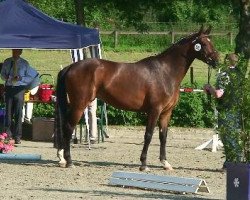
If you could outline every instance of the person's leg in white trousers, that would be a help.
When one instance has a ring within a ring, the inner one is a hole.
[[[90,132],[90,140],[94,141],[95,140],[97,139],[98,130],[97,129],[97,119],[96,115],[97,105],[97,99],[96,99],[90,103],[88,107],[89,124]]]
[[[23,111],[23,121],[25,120],[29,122],[31,121],[33,114],[33,103],[29,102],[27,102],[24,104]],[[36,87],[31,90],[30,89],[30,94],[33,95],[35,95],[37,93],[39,86]]]

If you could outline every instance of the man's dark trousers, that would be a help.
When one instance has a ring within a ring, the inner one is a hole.
[[[6,116],[5,125],[6,131],[10,137],[12,137],[16,140],[20,140],[22,136],[22,112],[24,101],[25,86],[6,86],[5,100],[6,106]],[[14,123],[13,121],[14,118]]]

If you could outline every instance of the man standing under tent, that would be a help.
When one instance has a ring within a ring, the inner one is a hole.
[[[12,49],[12,57],[8,58],[4,61],[3,66],[1,72],[1,77],[5,82],[5,103],[6,111],[5,122],[4,126],[9,137],[13,137],[16,144],[20,144],[22,135],[22,111],[24,103],[24,94],[27,86],[34,78],[33,74],[29,73],[31,72],[29,62],[24,59],[20,57],[22,53],[22,49]]]

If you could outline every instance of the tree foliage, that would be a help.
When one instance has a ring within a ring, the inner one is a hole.
[[[250,59],[250,1],[248,0],[240,0],[240,19],[239,28],[239,32],[236,38],[236,52],[239,53],[243,53],[246,58],[249,59]]]
[[[240,8],[235,4],[235,0],[226,1],[226,0],[209,1],[189,0],[168,0],[164,1],[154,0],[146,0],[142,1],[136,0],[130,0],[126,1],[120,0],[79,0],[77,1],[83,3],[82,13],[84,13],[84,18],[87,26],[94,27],[98,26],[104,29],[111,28],[122,29],[128,27],[133,27],[139,30],[147,30],[148,26],[147,22],[184,22],[205,23],[216,24],[233,23],[237,21],[239,14]],[[76,22],[75,7],[75,3],[77,0],[28,0],[28,2],[49,15],[61,20],[74,23]]]
[[[224,152],[227,161],[232,162],[239,162],[250,163],[250,117],[249,113],[250,103],[250,92],[249,88],[250,84],[249,77],[249,72],[247,71],[248,61],[242,54],[237,65],[238,75],[230,76],[230,82],[235,84],[228,84],[225,90],[233,92],[235,98],[233,100],[231,95],[225,96],[223,100],[225,103],[226,101],[228,106],[229,104],[230,110],[226,108],[219,110],[222,119],[224,123],[218,128],[218,132],[224,146]]]

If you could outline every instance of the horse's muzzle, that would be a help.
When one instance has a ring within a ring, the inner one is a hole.
[[[212,68],[216,68],[217,64],[218,66],[219,60],[219,55],[216,51],[214,52],[209,56],[211,57],[208,57],[207,62],[208,65],[212,66]]]
[[[210,60],[206,63],[208,63],[208,65],[213,66],[211,67],[215,69],[217,66],[219,62],[216,60]]]
[[[213,69],[215,69],[219,62],[217,61],[219,60],[216,60],[209,58],[206,63],[210,66],[212,66]]]

